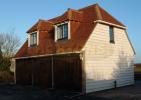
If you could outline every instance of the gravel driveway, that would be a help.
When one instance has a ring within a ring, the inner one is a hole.
[[[91,94],[84,96],[79,96],[71,98],[72,95],[75,95],[75,93],[69,92],[64,90],[60,90],[42,89],[29,86],[10,85],[0,85],[0,100],[141,100],[141,80],[135,82],[135,85],[123,87],[115,89],[107,90],[100,92],[91,93]]]

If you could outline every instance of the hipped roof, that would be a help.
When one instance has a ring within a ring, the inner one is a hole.
[[[79,51],[82,49],[86,42],[96,25],[95,21],[100,20],[108,22],[114,24],[124,27],[126,26],[117,20],[102,8],[97,4],[95,4],[90,6],[76,10],[72,9],[68,9],[65,13],[60,16],[56,17],[52,19],[46,20],[40,20],[27,31],[27,33],[30,33],[38,30],[41,37],[39,41],[39,45],[37,47],[29,48],[28,47],[28,43],[27,40],[18,52],[15,57],[23,57],[39,55],[50,54],[58,53],[63,52],[70,52]],[[66,41],[56,42],[54,42],[54,25],[58,24],[59,23],[65,22],[66,21],[70,21],[71,25],[71,39]],[[45,33],[42,33],[43,32]]]

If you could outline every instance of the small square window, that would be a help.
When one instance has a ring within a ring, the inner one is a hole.
[[[110,43],[115,43],[114,38],[114,31],[113,26],[109,26],[109,33]]]

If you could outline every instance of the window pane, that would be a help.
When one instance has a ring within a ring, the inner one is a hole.
[[[114,34],[113,27],[111,25],[109,28],[110,41],[110,42],[114,42]]]
[[[57,27],[57,38],[59,39],[63,38],[63,26],[61,25]]]
[[[37,43],[37,32],[33,33],[30,35],[30,45],[33,46],[31,45],[36,45]]]
[[[30,40],[30,45],[33,45],[33,35],[31,33]]]
[[[57,39],[63,39],[68,37],[68,23],[64,23],[66,24],[62,24],[58,26],[57,27]]]
[[[33,44],[37,44],[37,33],[34,33],[33,36]]]
[[[64,30],[63,38],[67,38],[68,36],[68,24],[64,24],[63,26],[64,26],[63,30],[64,28],[63,32]]]

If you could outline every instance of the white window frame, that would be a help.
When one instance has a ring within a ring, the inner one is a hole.
[[[31,40],[30,38],[32,37],[30,35],[33,33],[37,33],[37,47],[39,44],[39,31],[33,31],[35,32],[28,33],[28,47],[32,47],[31,46],[30,42],[31,43],[30,39]]]
[[[68,41],[71,37],[70,32],[70,21],[68,21],[58,24],[55,25],[55,39],[54,37],[56,43],[58,39],[57,36],[58,38],[57,34],[58,36],[57,31],[57,27],[64,24],[68,24],[68,39],[67,37]]]

